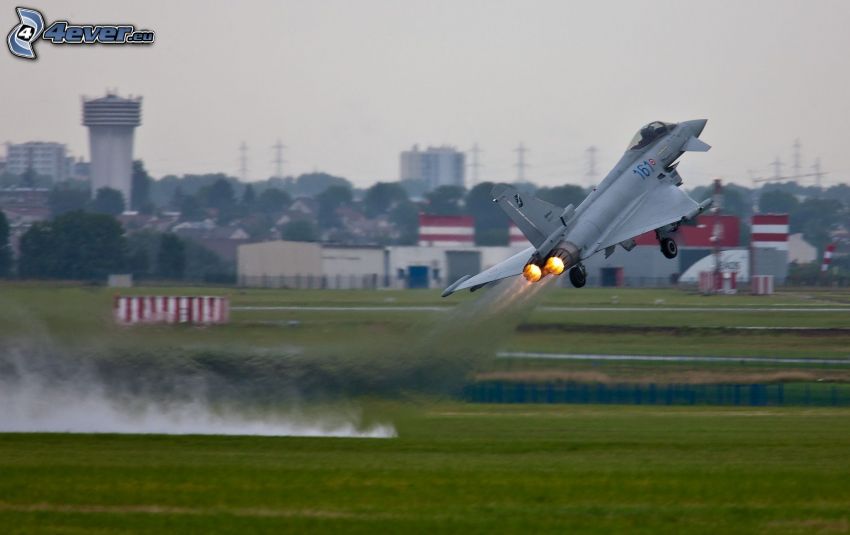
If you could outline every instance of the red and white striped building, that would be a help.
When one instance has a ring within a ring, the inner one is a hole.
[[[756,214],[752,216],[751,241],[753,248],[769,248],[788,251],[789,221],[789,214]]]
[[[753,279],[760,275],[767,275],[772,277],[776,284],[783,285],[788,273],[789,243],[789,214],[753,214],[751,221],[750,274]]]
[[[220,296],[116,296],[114,300],[114,316],[117,323],[126,325],[159,323],[174,324],[182,323],[189,324],[220,324],[229,322],[229,298]]]
[[[513,247],[514,246],[527,246],[530,244],[527,238],[523,234],[522,232],[515,224],[511,223],[509,227],[509,245]]]
[[[419,246],[447,246],[451,247],[460,246],[474,246],[475,232],[474,218],[470,216],[441,216],[425,214],[419,214]]]
[[[821,268],[821,272],[827,272],[831,264],[835,249],[836,248],[835,243],[829,243],[825,249],[822,263]]]

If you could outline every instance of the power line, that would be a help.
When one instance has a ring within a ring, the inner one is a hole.
[[[801,178],[816,177],[817,184],[820,184],[821,177],[827,175],[828,173],[820,171],[819,166],[816,172],[795,175],[764,177],[757,177],[752,179],[752,183],[772,182],[777,181],[792,180]]]
[[[596,168],[596,161],[597,147],[593,146],[589,146],[586,150],[588,157],[588,177],[592,179],[596,177],[597,173]]]
[[[813,172],[807,173],[802,173],[801,156],[801,149],[802,145],[798,137],[793,144],[793,163],[792,165],[793,173],[789,175],[782,175],[783,164],[778,156],[770,164],[773,169],[773,176],[753,176],[752,171],[748,170],[753,187],[758,183],[800,179],[805,178],[814,177],[816,186],[821,189],[822,178],[830,173],[821,171],[820,158],[816,158],[812,168]]]
[[[801,163],[800,152],[801,148],[801,144],[799,138],[794,141],[793,147],[793,175],[800,175]]]
[[[820,158],[816,158],[815,162],[813,166],[816,183],[816,185],[820,190],[822,181],[822,177],[828,173],[821,172]]]
[[[525,154],[530,150],[525,147],[523,143],[520,143],[518,147],[513,151],[517,153],[517,163],[514,165],[517,169],[517,182],[523,182],[526,180],[525,175],[525,171],[528,166],[525,160]]]
[[[470,150],[470,154],[472,155],[472,160],[469,165],[472,171],[472,181],[471,186],[475,186],[479,181],[479,169],[481,165],[479,161],[479,155],[482,151],[479,147],[477,143],[475,143]]]
[[[275,164],[275,178],[283,178],[283,164],[285,161],[283,158],[283,149],[288,147],[284,146],[279,138],[276,143],[271,147],[275,150],[275,155],[273,161]]]
[[[780,180],[782,175],[781,170],[783,165],[778,155],[775,160],[771,164],[774,169],[774,180]]]
[[[247,163],[247,146],[244,140],[241,144],[239,149],[240,153],[240,177],[243,182],[247,182],[247,174],[248,170]]]

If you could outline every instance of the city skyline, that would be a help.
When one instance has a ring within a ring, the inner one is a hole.
[[[652,120],[710,119],[703,138],[715,148],[701,160],[685,162],[680,168],[687,186],[706,184],[715,177],[748,185],[750,170],[756,177],[774,174],[770,164],[778,155],[791,173],[795,138],[802,139],[801,170],[809,172],[817,157],[828,174],[825,186],[845,179],[850,170],[850,157],[843,148],[843,117],[850,115],[844,54],[850,42],[842,27],[850,17],[850,6],[836,1],[816,5],[777,1],[768,12],[749,2],[694,5],[658,1],[621,5],[615,10],[599,5],[553,2],[437,2],[422,4],[384,2],[250,3],[266,15],[251,22],[249,39],[233,28],[234,37],[213,40],[203,28],[232,26],[246,8],[221,3],[199,15],[196,4],[169,6],[169,17],[162,16],[164,4],[127,5],[87,1],[44,9],[48,20],[64,18],[81,23],[120,19],[156,30],[158,40],[148,48],[58,47],[41,43],[39,60],[32,63],[3,54],[0,65],[11,79],[27,81],[6,86],[0,108],[0,141],[17,143],[38,140],[66,143],[71,154],[89,159],[85,129],[80,123],[80,96],[101,96],[107,88],[145,97],[145,124],[138,129],[135,154],[154,175],[218,172],[239,176],[239,145],[245,140],[251,181],[275,175],[273,144],[279,139],[286,145],[284,175],[295,175],[316,170],[347,177],[357,186],[398,179],[398,153],[413,145],[453,145],[468,153],[474,143],[481,147],[479,180],[514,180],[517,144],[528,146],[526,177],[545,187],[567,182],[590,186],[586,150],[595,145],[597,181],[610,169],[637,128]],[[14,23],[13,4],[0,11],[0,22]],[[202,23],[196,28],[185,25],[190,18]],[[253,49],[248,54],[238,45],[244,41]]]

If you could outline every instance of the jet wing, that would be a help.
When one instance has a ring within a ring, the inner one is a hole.
[[[474,276],[460,279],[444,290],[442,296],[445,297],[459,290],[478,287],[488,283],[521,274],[527,262],[535,250],[533,246],[522,251],[495,265],[481,272]]]
[[[700,209],[700,205],[679,188],[672,184],[665,184],[647,192],[637,199],[617,218],[613,221],[608,230],[596,244],[593,248],[593,253],[644,233],[678,221]]]

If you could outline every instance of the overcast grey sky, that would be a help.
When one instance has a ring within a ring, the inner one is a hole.
[[[101,96],[107,87],[143,97],[143,124],[136,132],[135,157],[143,159],[154,176],[215,171],[238,173],[238,146],[243,140],[249,145],[249,175],[254,181],[273,174],[271,145],[280,137],[287,146],[285,174],[296,174],[317,169],[348,177],[358,186],[398,178],[398,152],[412,145],[450,144],[466,150],[476,141],[483,150],[481,180],[513,180],[516,145],[521,141],[530,148],[528,178],[545,186],[574,181],[587,185],[585,148],[597,145],[599,170],[606,173],[640,125],[653,120],[710,119],[702,138],[714,146],[710,153],[688,155],[680,168],[687,184],[707,183],[713,176],[746,183],[748,170],[769,175],[769,164],[778,154],[790,172],[792,142],[799,136],[806,171],[819,155],[832,183],[850,176],[847,123],[850,118],[850,2],[844,1],[624,1],[620,2],[407,0],[130,2],[79,0],[30,3],[50,20],[65,19],[78,24],[127,22],[157,32],[153,47],[77,47],[38,43],[36,63],[0,54],[3,85],[0,103],[0,141],[46,140],[67,143],[74,154],[88,157],[86,130],[80,125],[80,95]],[[16,21],[13,3],[3,0],[0,18],[3,39]]]

